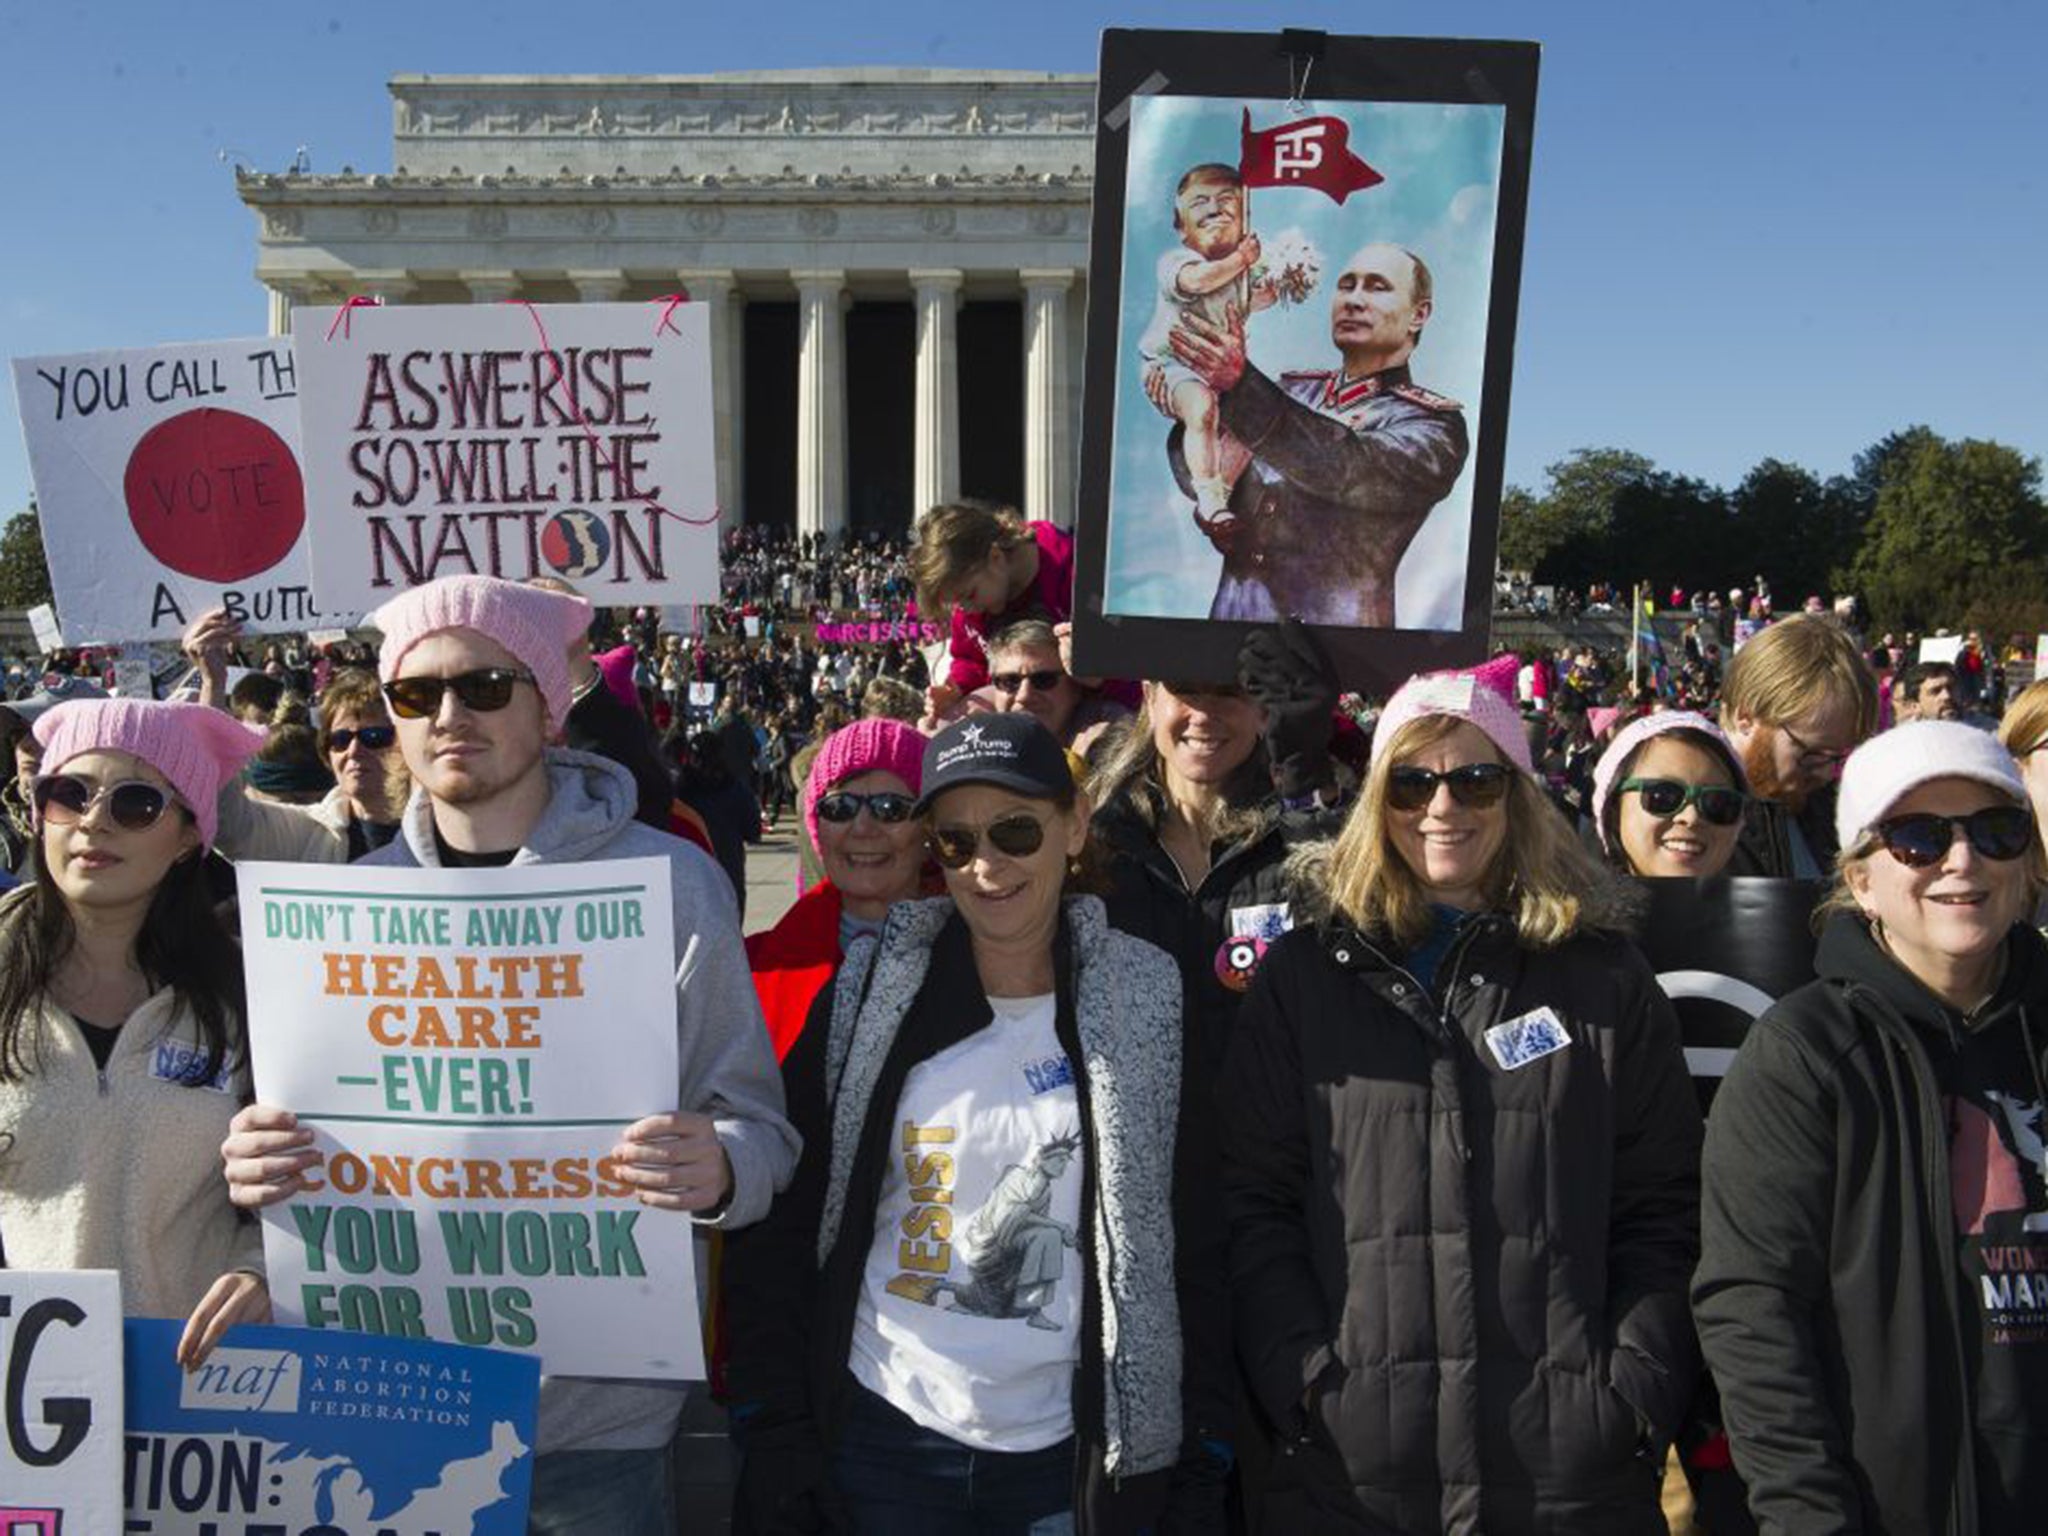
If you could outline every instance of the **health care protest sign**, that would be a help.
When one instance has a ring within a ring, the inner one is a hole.
[[[49,1536],[120,1531],[122,1389],[119,1369],[122,1318],[119,1275],[112,1271],[37,1272],[0,1270],[0,1381],[4,1381],[4,1433],[0,1433],[0,1532],[8,1536]]]
[[[67,643],[75,645],[180,636],[190,621],[209,608],[222,607],[252,630],[293,630],[320,622],[308,577],[307,504],[298,456],[299,419],[295,367],[289,338],[258,338],[14,360],[14,380],[56,607]]]
[[[182,1323],[131,1319],[126,1326],[126,1533],[146,1536],[523,1536],[530,1496],[539,1369],[532,1359],[492,1350],[278,1327],[237,1327],[196,1371],[181,1371],[174,1354]],[[122,1530],[110,1523],[78,1525],[81,1532]]]
[[[280,1321],[531,1352],[553,1374],[696,1380],[703,1372],[690,1222],[641,1206],[608,1157],[627,1124],[677,1108],[678,1060],[670,874],[662,859],[635,859],[575,865],[443,870],[246,862],[238,867],[257,1099],[292,1110],[314,1133],[321,1162],[307,1174],[311,1189],[266,1210],[265,1250],[272,1302]]]
[[[295,334],[317,597],[330,610],[368,611],[403,588],[453,574],[567,578],[595,604],[711,602],[717,600],[717,520],[708,311],[705,305],[659,301],[649,304],[369,306],[297,311]]]

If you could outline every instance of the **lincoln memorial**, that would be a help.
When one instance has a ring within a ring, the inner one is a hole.
[[[241,173],[237,190],[258,220],[257,277],[268,291],[272,333],[290,329],[292,308],[370,294],[389,304],[653,300],[681,289],[712,307],[718,492],[727,520],[824,532],[904,532],[922,507],[963,494],[1014,503],[1032,517],[1072,523],[1095,86],[1092,76],[928,69],[836,69],[681,76],[399,76],[391,82],[394,151],[390,172]]]

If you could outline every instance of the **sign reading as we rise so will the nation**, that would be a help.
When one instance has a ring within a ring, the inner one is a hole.
[[[405,587],[456,574],[565,577],[596,604],[709,602],[717,599],[717,524],[708,307],[662,301],[645,304],[366,306],[297,312],[295,336],[317,599],[330,609],[367,611]]]

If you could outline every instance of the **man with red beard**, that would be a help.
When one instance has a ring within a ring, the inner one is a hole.
[[[1875,731],[1878,711],[1877,683],[1855,643],[1831,617],[1800,615],[1774,623],[1742,646],[1727,670],[1721,702],[1721,724],[1742,758],[1752,795],[1739,845],[1726,872],[1731,875],[1822,879],[1830,872],[1837,849],[1832,827],[1835,782],[1849,753]]]

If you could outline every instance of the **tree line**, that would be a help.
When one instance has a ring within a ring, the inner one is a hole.
[[[1649,582],[1662,598],[1672,586],[1725,593],[1764,576],[1782,613],[1809,596],[1857,595],[1872,626],[1893,631],[1976,628],[2000,636],[2048,631],[2048,507],[2041,495],[2041,463],[2004,444],[1978,439],[1949,440],[1918,425],[1889,435],[1854,457],[1850,472],[1823,480],[1799,465],[1767,458],[1730,490],[1665,471],[1642,455],[1616,448],[1583,448],[1548,468],[1542,492],[1511,485],[1503,495],[1499,564],[1542,583],[1577,588],[1604,581],[1626,590],[1636,581]]]

